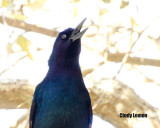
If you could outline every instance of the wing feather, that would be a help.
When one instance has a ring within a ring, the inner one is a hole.
[[[33,128],[33,125],[36,111],[36,103],[34,101],[33,99],[30,112],[29,124],[29,128]]]

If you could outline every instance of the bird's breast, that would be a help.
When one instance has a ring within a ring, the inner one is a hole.
[[[63,79],[58,80],[60,81],[48,81],[48,83],[46,84],[44,89],[42,89],[42,95],[41,95],[43,98],[41,102],[42,105],[47,106],[48,106],[48,108],[56,107],[69,106],[75,106],[81,104],[85,104],[87,98],[84,92],[84,86],[82,82],[81,84],[81,81],[74,80],[72,79],[68,79],[68,81]],[[47,108],[46,106],[45,108]]]
[[[85,90],[83,82],[76,79],[65,79],[61,78],[63,79],[59,79],[48,81],[42,82],[43,87],[40,88],[39,93],[38,95],[40,100],[37,102],[39,102],[37,108],[37,115],[35,120],[35,126],[42,126],[46,127],[44,122],[41,120],[45,119],[45,122],[48,122],[47,125],[52,126],[59,125],[58,128],[63,126],[60,125],[63,124],[58,122],[64,122],[64,124],[68,126],[66,127],[69,128],[71,124],[76,123],[75,126],[79,123],[79,125],[86,124],[88,123],[88,104],[87,100],[89,97],[85,94],[87,90]],[[78,117],[79,119],[78,123],[77,121]],[[88,127],[84,126],[82,127],[86,128]],[[82,122],[86,122],[87,123],[82,123]]]

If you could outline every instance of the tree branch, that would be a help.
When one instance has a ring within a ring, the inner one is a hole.
[[[35,87],[28,84],[29,83],[25,80],[18,80],[12,81],[8,80],[10,81],[4,83],[4,82],[2,83],[1,81],[0,86],[0,109],[7,109],[24,108],[29,108],[31,104],[32,98],[34,91]]]
[[[156,67],[159,67],[160,65],[160,60],[158,59],[149,59],[141,57],[133,57],[129,56],[126,62],[127,63],[141,65],[158,66]],[[108,61],[118,62],[122,62],[123,59],[125,55],[125,53],[118,53],[114,54],[108,54]]]
[[[95,107],[94,111],[94,115],[95,114],[101,117],[101,118],[110,122],[117,128],[133,128],[137,123],[137,127],[146,127],[146,123],[148,123],[147,126],[153,126],[153,128],[158,128],[156,127],[160,126],[160,122],[158,114],[158,109],[155,108],[150,105],[138,96],[133,90],[123,83],[116,80],[114,80],[113,82],[112,89],[114,90],[110,91],[105,90],[105,95],[104,92],[104,90],[102,90],[96,86],[92,88],[89,89],[92,101],[92,104],[96,104],[96,103],[101,95],[104,95],[99,104]],[[122,113],[129,114],[127,113],[147,114],[148,117],[146,118],[120,118],[120,113]],[[98,87],[100,86],[101,82],[98,83]],[[138,123],[140,123],[140,126],[138,126]]]
[[[59,32],[57,30],[53,29],[48,29],[41,27],[39,27],[35,25],[29,24],[23,21],[18,20],[9,18],[7,17],[5,17],[5,21],[7,24],[7,25],[22,29],[28,31],[36,32],[42,34],[49,36],[56,37],[57,36]],[[0,23],[4,24],[2,23],[4,23],[3,18],[4,17],[0,16]]]
[[[25,31],[30,31],[40,33],[45,35],[50,36],[56,37],[57,36],[59,32],[57,30],[53,30],[40,27],[26,23],[23,21],[13,19],[6,17],[5,16],[5,20],[7,24],[7,25],[22,29],[27,30]],[[159,66],[160,66],[160,60],[151,59],[136,57],[131,57],[129,56],[126,63],[135,64],[142,65]],[[123,58],[124,58],[125,54],[121,53],[118,53],[114,54],[108,54],[108,60],[111,61],[118,62],[122,62]],[[3,18],[4,17],[0,16],[0,23],[4,24],[3,23]]]

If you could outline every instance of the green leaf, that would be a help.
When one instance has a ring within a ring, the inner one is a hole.
[[[2,1],[1,6],[2,7],[6,7],[10,5],[11,4],[11,0],[2,0],[1,3]]]
[[[31,3],[29,0],[29,4],[24,7],[27,7],[33,10],[34,11],[42,8],[46,1],[47,0],[33,0],[35,1]]]
[[[18,36],[18,37],[16,41],[16,42],[21,48],[23,52],[24,50],[27,54],[29,58],[33,60],[33,57],[31,52],[29,48],[31,44],[31,42],[22,35]]]
[[[129,5],[129,1],[122,1],[120,8],[121,9],[122,9],[128,6]]]
[[[20,20],[24,20],[28,18],[28,17],[20,13],[16,14],[18,13],[14,13],[11,17],[13,17],[15,19]]]
[[[70,3],[77,3],[81,1],[79,0],[74,0],[70,1]]]

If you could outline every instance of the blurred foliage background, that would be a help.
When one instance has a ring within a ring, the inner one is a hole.
[[[75,27],[82,19],[87,18],[84,28],[89,28],[82,40],[82,49],[80,59],[80,63],[85,82],[91,96],[94,113],[93,128],[149,128],[158,128],[160,125],[160,103],[158,99],[160,98],[160,78],[159,80],[160,69],[160,7],[159,9],[160,1],[158,0],[85,0],[35,0],[0,0],[0,86],[0,128],[28,128],[28,117],[33,93],[36,85],[43,79],[47,72],[48,68],[47,62],[53,46],[55,39],[59,32],[69,27]],[[147,114],[148,118],[120,118],[119,113],[128,113]]]

